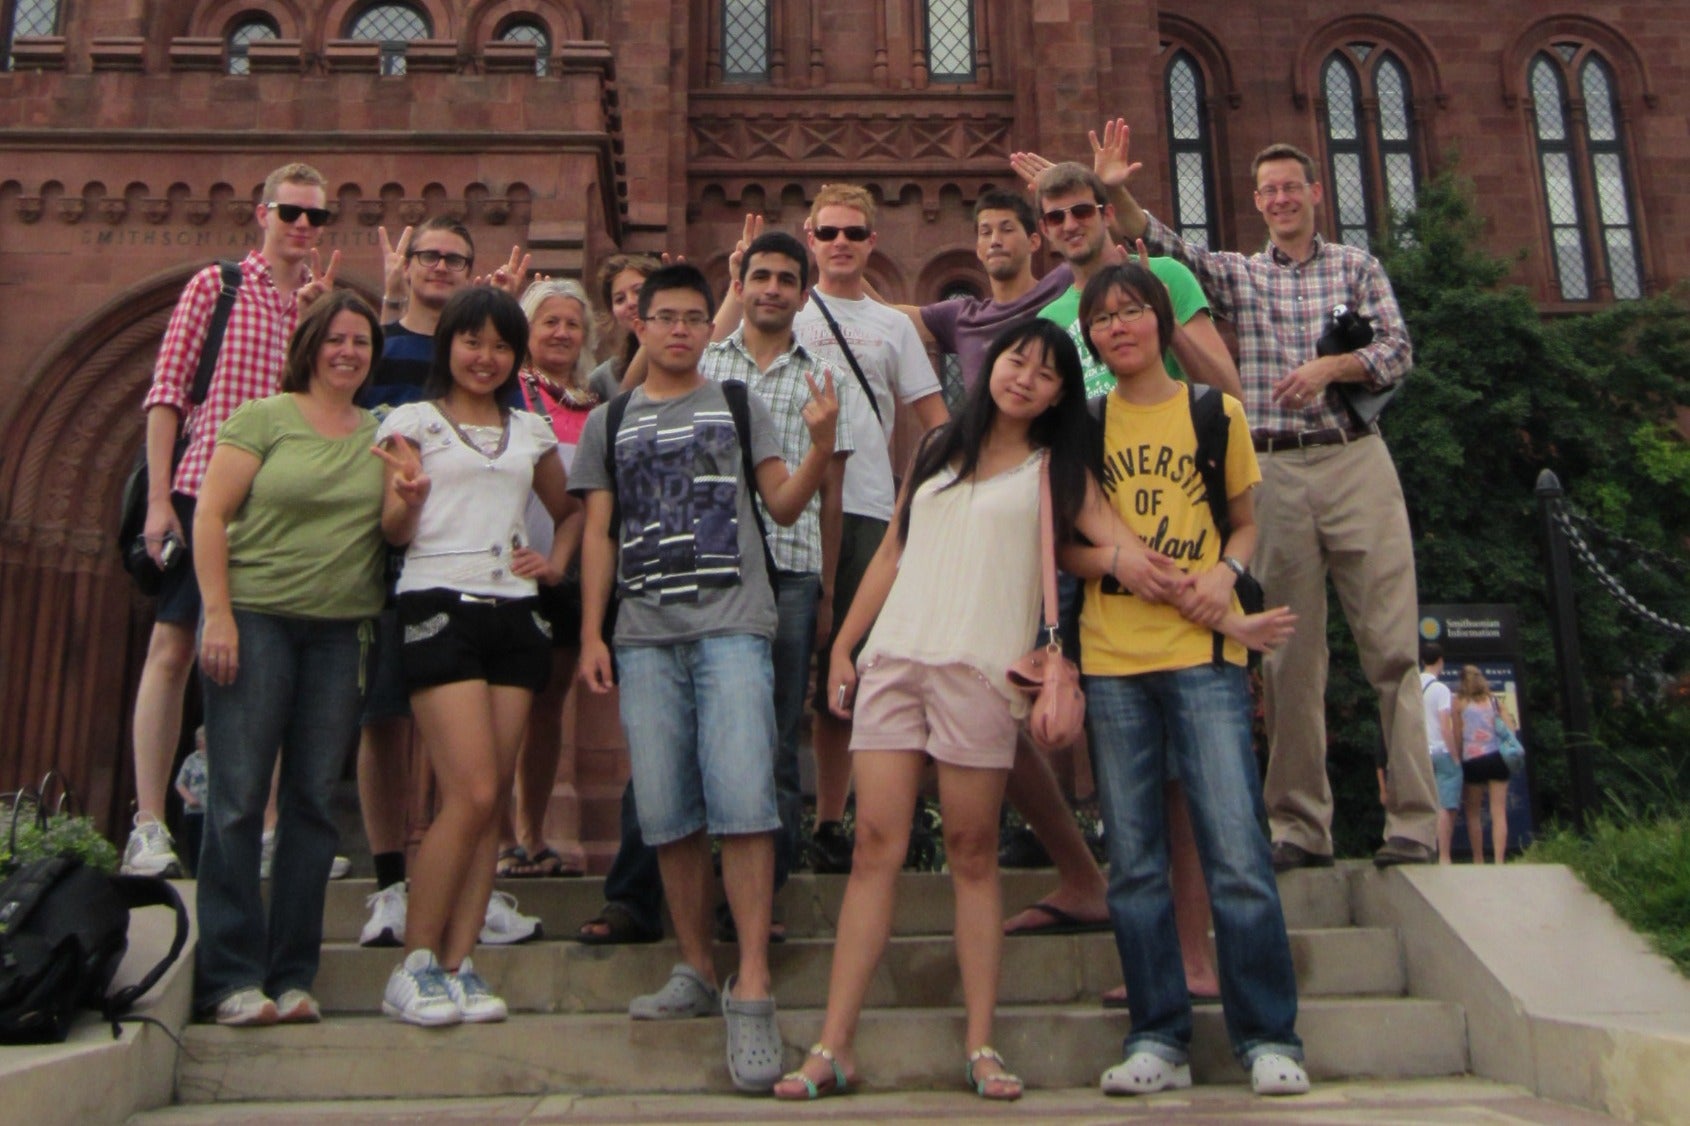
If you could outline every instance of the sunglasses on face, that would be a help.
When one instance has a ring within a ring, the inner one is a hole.
[[[867,240],[872,233],[870,227],[863,225],[852,225],[850,226],[821,226],[814,228],[813,232],[816,239],[822,243],[830,243],[834,241],[842,234],[850,242],[862,242]]]
[[[408,252],[407,257],[420,263],[427,268],[432,268],[442,264],[451,272],[462,272],[468,269],[472,260],[465,255],[434,250],[418,250]]]
[[[272,202],[266,206],[285,224],[294,224],[303,214],[312,228],[319,228],[325,225],[331,217],[330,211],[325,208],[307,207],[295,204]]]
[[[1070,213],[1077,222],[1088,221],[1099,212],[1100,208],[1098,204],[1091,202],[1080,202],[1064,208],[1054,208],[1043,212],[1042,219],[1047,226],[1057,227],[1063,224]]]

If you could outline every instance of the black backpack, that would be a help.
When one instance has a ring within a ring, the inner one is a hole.
[[[55,856],[7,866],[0,875],[0,1045],[64,1042],[79,1008],[98,1009],[118,1036],[118,1022],[179,958],[190,933],[186,909],[174,886],[158,877],[108,875],[71,856]],[[127,949],[131,910],[149,906],[168,906],[175,913],[175,932],[170,950],[135,983],[108,996],[109,987]],[[15,857],[17,824],[26,803],[34,804],[39,825],[45,830],[46,814],[39,790],[18,793],[12,808],[12,844]]]
[[[1224,545],[1231,533],[1225,468],[1230,436],[1230,423],[1225,412],[1222,393],[1205,384],[1189,383],[1189,410],[1197,445],[1195,454],[1197,470],[1203,481],[1207,500],[1220,542]],[[1088,410],[1093,423],[1091,461],[1094,473],[1100,473],[1103,462],[1108,393],[1088,401]],[[1234,586],[1241,608],[1245,614],[1262,612],[1266,597],[1258,580],[1247,569]],[[1223,663],[1224,635],[1214,632],[1213,661],[1217,664]],[[1252,665],[1259,657],[1253,651],[1250,656]]]

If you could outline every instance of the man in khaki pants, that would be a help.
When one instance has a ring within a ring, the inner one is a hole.
[[[1268,228],[1269,247],[1253,255],[1216,252],[1190,245],[1139,207],[1127,193],[1127,129],[1118,121],[1107,124],[1098,148],[1097,170],[1111,187],[1118,218],[1128,237],[1142,236],[1152,252],[1171,255],[1192,267],[1214,303],[1237,324],[1246,409],[1264,477],[1256,499],[1260,537],[1254,562],[1270,603],[1287,603],[1300,619],[1295,636],[1264,661],[1270,761],[1264,788],[1276,870],[1332,865],[1332,795],[1326,772],[1325,694],[1328,663],[1326,577],[1330,574],[1359,650],[1364,673],[1377,692],[1388,753],[1386,839],[1374,858],[1379,867],[1436,859],[1436,800],[1419,692],[1416,629],[1418,603],[1410,530],[1398,476],[1377,425],[1358,425],[1330,385],[1347,382],[1378,391],[1406,377],[1412,365],[1411,345],[1390,285],[1377,260],[1364,250],[1326,241],[1316,232],[1315,216],[1324,196],[1312,159],[1291,145],[1272,145],[1253,160],[1254,198]],[[1373,343],[1352,353],[1317,358],[1316,343],[1337,304],[1372,318]]]

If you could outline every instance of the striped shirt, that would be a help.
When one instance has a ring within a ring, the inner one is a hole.
[[[1300,410],[1291,410],[1269,399],[1275,381],[1317,356],[1316,343],[1326,327],[1332,308],[1341,304],[1373,320],[1374,341],[1354,354],[1367,369],[1367,388],[1378,391],[1405,378],[1412,366],[1412,347],[1391,286],[1378,260],[1364,250],[1315,237],[1313,252],[1305,262],[1294,262],[1274,245],[1253,255],[1210,251],[1189,244],[1151,215],[1143,239],[1151,251],[1177,258],[1191,267],[1216,305],[1236,326],[1240,350],[1239,369],[1253,434],[1298,432],[1351,426],[1351,420],[1334,392]]]
[[[196,408],[189,400],[205,337],[221,285],[219,266],[212,264],[190,278],[172,314],[155,365],[152,384],[143,404],[143,411],[162,405],[176,409],[191,440],[173,479],[173,491],[196,497],[213,449],[216,431],[239,404],[277,393],[288,341],[298,320],[297,289],[285,296],[277,290],[269,263],[255,249],[240,262],[242,281],[229,316],[205,401]],[[301,285],[310,276],[302,267]]]
[[[709,344],[700,362],[700,373],[714,382],[740,381],[768,407],[788,470],[800,464],[813,445],[801,413],[811,398],[806,373],[822,386],[824,365],[794,340],[787,352],[777,357],[765,373],[745,348],[742,325],[726,339]],[[770,553],[778,570],[819,574],[824,570],[820,521],[821,500],[819,491],[806,504],[797,521],[786,527],[774,522],[759,496],[756,501],[767,529]],[[835,391],[841,401],[834,446],[835,456],[854,451],[846,406],[847,397],[856,391],[849,378],[842,380],[835,374]]]

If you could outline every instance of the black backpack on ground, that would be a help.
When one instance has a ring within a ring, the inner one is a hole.
[[[1203,483],[1212,518],[1223,548],[1231,532],[1225,469],[1230,436],[1230,423],[1225,411],[1222,393],[1205,384],[1189,383],[1189,410],[1196,441],[1196,466]],[[1092,466],[1094,473],[1101,472],[1103,463],[1108,393],[1088,401],[1088,409],[1092,422]],[[1244,614],[1257,613],[1265,608],[1265,596],[1258,580],[1247,569],[1234,586]],[[1214,632],[1213,661],[1217,664],[1223,663],[1224,635]],[[1253,665],[1259,657],[1252,651],[1249,659]]]

